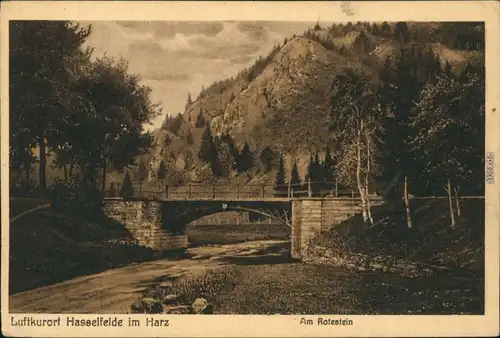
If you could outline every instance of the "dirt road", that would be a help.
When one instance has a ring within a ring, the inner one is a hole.
[[[79,277],[53,285],[15,294],[9,297],[10,313],[125,313],[129,312],[131,303],[147,288],[159,283],[170,283],[176,280],[199,276],[207,269],[214,269],[232,265],[254,263],[260,261],[266,262],[270,260],[285,261],[289,260],[289,243],[285,241],[255,241],[228,245],[193,248],[188,250],[188,258],[177,260],[167,259],[131,265],[126,267],[114,269],[93,275]]]

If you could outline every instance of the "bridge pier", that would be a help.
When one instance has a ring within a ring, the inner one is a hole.
[[[300,200],[296,200],[292,202],[292,220],[291,243],[291,257],[297,259],[301,259],[301,228],[302,222],[300,221],[302,216],[302,204]]]
[[[291,241],[292,245],[291,254],[292,258],[300,259],[304,257],[305,250],[310,240],[320,233],[322,228],[322,216],[323,200],[308,200],[302,199],[300,200],[294,200],[292,204],[292,237]]]
[[[292,201],[292,225],[291,254],[292,258],[301,259],[306,258],[310,241],[320,233],[347,220],[352,217],[361,212],[360,199],[344,198],[327,199],[315,198],[308,198],[306,199],[297,199]],[[373,205],[379,204],[376,200]]]
[[[125,227],[136,240],[139,245],[151,248],[157,250],[162,250],[183,249],[187,248],[188,240],[186,234],[173,234],[168,232],[165,228],[162,217],[162,201],[148,201],[142,200],[130,201],[126,201],[120,199],[106,199],[104,203],[104,211],[107,216],[123,224]]]

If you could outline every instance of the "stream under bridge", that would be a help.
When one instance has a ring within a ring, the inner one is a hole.
[[[223,212],[246,212],[258,214],[272,219],[291,228],[291,255],[295,258],[302,258],[309,241],[319,233],[356,215],[361,211],[361,199],[355,196],[353,191],[343,191],[331,189],[315,190],[315,186],[310,183],[301,189],[290,187],[277,191],[275,186],[256,185],[234,186],[187,185],[154,190],[141,189],[134,186],[133,195],[126,198],[109,196],[104,200],[104,210],[107,216],[123,224],[140,245],[162,250],[186,248],[188,244],[186,228],[189,223],[205,216]],[[374,204],[380,203],[380,199],[374,199]]]

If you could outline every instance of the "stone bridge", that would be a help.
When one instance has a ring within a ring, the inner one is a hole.
[[[140,245],[162,250],[186,248],[188,244],[186,229],[187,224],[204,216],[225,211],[245,211],[255,213],[269,217],[291,228],[291,254],[293,258],[302,258],[306,247],[311,239],[319,233],[348,219],[361,211],[360,200],[356,198],[316,198],[312,197],[302,198],[258,198],[230,198],[167,200],[138,198],[133,200],[125,200],[121,198],[105,198],[104,209],[107,216],[116,220],[124,225]]]

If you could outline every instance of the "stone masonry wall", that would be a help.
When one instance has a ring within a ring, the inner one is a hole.
[[[149,247],[158,250],[164,250],[186,248],[188,244],[187,235],[174,236],[170,234],[161,227],[161,210],[162,206],[161,202],[155,201],[125,201],[121,199],[106,199],[104,203],[104,211],[107,216],[123,224],[137,241],[139,245]]]
[[[324,200],[322,210],[322,231],[326,230],[330,227],[341,223],[342,222],[351,218],[357,214],[361,213],[361,208],[360,201],[356,200],[350,200],[346,199],[344,200]]]
[[[308,245],[309,240],[314,237],[321,232],[322,226],[322,216],[323,200],[302,200],[301,207],[301,212],[299,220],[301,225],[300,226],[301,230],[300,235],[300,257],[303,257],[303,254]]]
[[[302,222],[297,220],[301,220],[301,212],[302,200],[293,200],[292,203],[292,223],[291,246],[291,256],[294,258],[301,258],[301,228]]]
[[[361,212],[361,205],[358,199],[301,199],[292,201],[292,258],[304,258],[310,241],[315,236],[333,226],[337,225]],[[373,201],[373,205],[379,204],[378,201]]]

